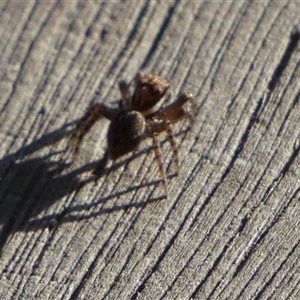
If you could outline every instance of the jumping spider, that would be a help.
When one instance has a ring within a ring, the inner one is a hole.
[[[172,123],[183,118],[188,118],[191,127],[194,120],[194,113],[191,93],[182,93],[175,102],[167,106],[154,111],[155,106],[166,94],[170,87],[168,82],[159,76],[145,73],[143,71],[139,71],[136,76],[134,82],[135,89],[132,95],[130,94],[129,87],[125,81],[119,81],[119,87],[122,98],[119,102],[119,109],[110,108],[102,104],[97,103],[91,106],[83,117],[77,124],[68,144],[73,148],[73,160],[77,156],[80,145],[84,136],[98,120],[104,117],[111,121],[107,134],[108,150],[108,157],[113,160],[136,149],[140,143],[145,138],[152,138],[154,151],[165,193],[167,194],[166,174],[163,163],[158,134],[166,130],[173,153],[173,157],[177,173],[179,169],[178,158],[178,147],[174,135]]]

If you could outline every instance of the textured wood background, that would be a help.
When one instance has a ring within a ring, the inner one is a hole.
[[[216,2],[190,1],[123,1],[119,2],[81,1],[0,1],[0,125],[0,218],[1,224],[0,299],[300,299],[300,203],[300,125],[300,3],[295,1],[220,1]],[[113,106],[119,98],[117,83],[121,78],[131,82],[137,71],[142,68],[167,78],[171,83],[174,98],[183,91],[194,92],[197,109],[196,124],[190,132],[186,132],[187,124],[181,121],[175,127],[180,148],[180,175],[173,177],[172,155],[164,133],[161,138],[165,163],[169,176],[169,198],[163,200],[158,169],[153,158],[150,141],[145,141],[136,152],[118,161],[95,183],[90,172],[104,154],[107,120],[100,121],[85,139],[76,162],[68,167],[66,145],[75,121],[79,119],[91,104],[100,101]]]

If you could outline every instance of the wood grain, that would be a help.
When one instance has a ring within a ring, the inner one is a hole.
[[[0,299],[300,299],[300,232],[299,228],[300,212],[300,118],[300,4],[295,1],[164,1],[64,1],[16,2],[0,1],[0,127],[0,218],[1,224]],[[188,133],[186,121],[175,125],[180,157],[180,174],[175,178],[172,156],[166,135],[160,135],[164,160],[168,175],[169,199],[162,199],[163,192],[150,141],[146,140],[137,151],[112,164],[96,182],[90,173],[104,156],[107,121],[100,121],[85,138],[76,163],[68,165],[67,143],[75,123],[93,103],[102,102],[113,107],[119,98],[118,81],[122,79],[131,82],[139,69],[159,74],[171,82],[173,100],[183,91],[194,93],[197,112],[194,128]]]

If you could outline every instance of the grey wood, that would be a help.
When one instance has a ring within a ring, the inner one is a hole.
[[[300,3],[295,1],[221,1],[217,2],[197,1],[40,1],[16,2],[0,1],[0,158],[0,218],[1,224],[0,299],[300,299],[300,229],[300,187],[300,83]],[[119,98],[118,81],[124,79],[131,83],[138,69],[159,74],[169,80],[172,87],[172,100],[183,91],[193,92],[197,112],[195,123],[191,131],[186,131],[188,122],[178,122],[175,127],[180,154],[180,174],[175,177],[171,151],[165,134],[161,134],[163,156],[169,177],[168,182],[169,190],[168,199],[164,199],[158,170],[149,140],[145,140],[138,150],[110,165],[106,173],[95,182],[91,172],[105,154],[108,121],[100,120],[85,138],[77,160],[70,166],[66,147],[74,125],[92,103],[102,102],[115,107]]]

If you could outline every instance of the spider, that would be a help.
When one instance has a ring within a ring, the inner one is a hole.
[[[178,153],[178,147],[174,135],[172,123],[184,118],[188,119],[191,127],[194,121],[194,113],[191,93],[182,93],[175,102],[165,107],[163,107],[155,111],[155,106],[166,94],[169,90],[170,86],[166,80],[157,75],[147,74],[143,71],[139,71],[136,76],[134,82],[135,89],[131,96],[128,84],[124,81],[119,81],[119,87],[122,98],[119,102],[119,108],[110,108],[103,104],[97,103],[91,106],[83,117],[78,122],[69,142],[69,146],[73,147],[73,161],[78,153],[80,145],[84,136],[98,120],[104,117],[111,121],[108,131],[107,136],[108,149],[107,154],[108,158],[114,160],[136,149],[142,140],[146,138],[152,138],[154,155],[159,168],[160,175],[166,196],[168,192],[166,177],[158,136],[160,133],[166,130],[173,154],[173,159],[175,164],[176,174],[179,170]]]

